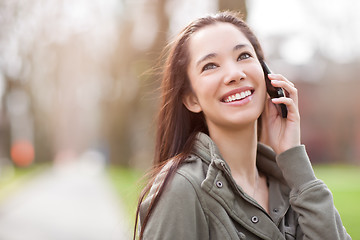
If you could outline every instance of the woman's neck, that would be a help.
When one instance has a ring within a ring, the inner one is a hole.
[[[256,179],[258,178],[258,174],[256,166],[257,142],[257,121],[247,126],[240,129],[234,130],[225,130],[222,128],[213,127],[209,127],[210,136],[217,146],[222,156],[229,166],[232,174],[237,183],[239,181],[244,182],[244,181],[253,186],[256,184]]]

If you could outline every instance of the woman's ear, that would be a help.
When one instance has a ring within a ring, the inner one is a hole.
[[[183,103],[189,111],[196,113],[198,113],[202,111],[202,109],[199,103],[197,98],[193,92],[191,91],[189,91],[183,96],[182,101]]]

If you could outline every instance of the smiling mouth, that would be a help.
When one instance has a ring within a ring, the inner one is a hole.
[[[249,90],[248,90],[238,93],[233,94],[226,97],[222,100],[222,101],[226,103],[230,103],[235,101],[239,101],[246,98],[247,97],[251,95],[252,95],[253,91]]]

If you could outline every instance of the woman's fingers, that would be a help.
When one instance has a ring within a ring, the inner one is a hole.
[[[284,81],[288,83],[293,87],[294,87],[294,84],[282,75],[280,74],[270,74],[268,75],[269,79],[274,80],[280,80]]]
[[[280,98],[275,98],[271,99],[274,104],[285,104],[287,108],[289,113],[296,113],[297,116],[298,114],[298,110],[297,105],[292,98],[282,97]],[[289,117],[289,114],[288,115]]]
[[[297,100],[298,93],[297,95],[297,89],[292,85],[287,82],[283,81],[276,80],[272,80],[271,83],[274,87],[279,87],[284,89],[289,95],[289,97],[295,99],[293,100]]]
[[[276,98],[272,99],[272,102],[277,105],[280,104],[285,104],[287,107],[289,113],[288,115],[288,119],[289,117],[293,120],[297,119],[299,118],[298,103],[298,92],[293,83],[280,74],[270,74],[269,77],[271,79],[271,83],[274,87],[278,87],[283,89],[286,92],[285,97]]]
[[[298,102],[298,94],[297,89],[296,89],[294,84],[281,75],[277,74],[276,75],[272,75],[271,82],[271,84],[275,87],[279,87],[284,89],[288,94],[286,94],[286,97],[292,98],[297,106]],[[273,78],[273,76],[276,76],[276,78]]]

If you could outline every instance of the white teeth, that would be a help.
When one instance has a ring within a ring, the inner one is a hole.
[[[246,91],[239,93],[237,93],[233,95],[228,96],[224,101],[227,103],[237,100],[240,100],[246,97],[251,95],[251,91],[250,90],[246,90]]]

